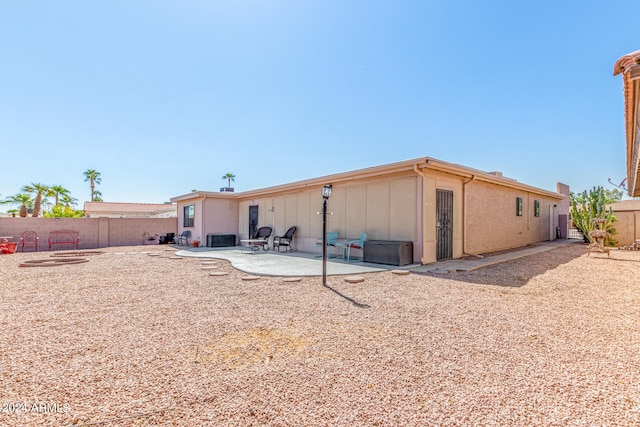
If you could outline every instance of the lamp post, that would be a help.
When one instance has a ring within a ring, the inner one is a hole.
[[[322,187],[323,207],[322,211],[323,219],[323,228],[322,233],[323,250],[322,254],[323,264],[323,277],[322,282],[323,286],[327,286],[326,279],[326,264],[327,256],[326,227],[327,205],[327,201],[331,195],[332,191],[332,185],[329,184]]]

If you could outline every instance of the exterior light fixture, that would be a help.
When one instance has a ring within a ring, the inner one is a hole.
[[[323,205],[322,213],[323,217],[323,226],[322,235],[323,249],[322,256],[323,264],[322,262],[323,271],[322,282],[323,286],[327,286],[326,279],[326,264],[327,256],[326,227],[327,205],[327,201],[331,195],[332,191],[332,185],[324,185],[322,189]]]

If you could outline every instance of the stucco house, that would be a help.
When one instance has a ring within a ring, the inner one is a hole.
[[[341,238],[356,238],[365,231],[369,240],[389,240],[413,242],[413,262],[426,264],[440,260],[524,246],[533,243],[556,239],[556,227],[562,226],[566,238],[566,220],[569,209],[569,186],[559,184],[556,192],[533,187],[503,176],[497,172],[486,172],[428,157],[414,159],[245,192],[225,193],[200,191],[170,198],[178,206],[178,233],[190,229],[193,237],[206,244],[206,235],[234,234],[238,240],[249,238],[251,228],[258,226],[272,226],[276,235],[282,235],[291,226],[296,225],[295,246],[298,251],[313,252],[316,239],[322,235],[322,203],[321,188],[330,183],[334,190],[328,202],[329,216],[327,230],[339,232]]]
[[[629,196],[636,197],[640,197],[640,140],[639,136],[640,124],[640,117],[638,113],[640,102],[640,50],[622,56],[615,62],[613,74],[615,75],[622,74],[623,82],[625,124],[626,140],[627,182]]]
[[[101,202],[85,202],[84,205],[85,216],[88,218],[169,218],[177,216],[177,209],[175,204],[168,203],[162,204],[137,203]]]

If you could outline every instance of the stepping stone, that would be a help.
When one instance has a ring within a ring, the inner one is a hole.
[[[248,281],[260,279],[260,276],[246,275],[244,276],[242,276],[241,279],[245,281]]]
[[[397,270],[391,270],[391,273],[398,275],[409,275],[410,273],[410,271],[408,270],[401,270],[395,269]]]
[[[176,256],[173,256],[169,257],[169,259],[183,259],[183,257]]]
[[[284,280],[282,281],[290,283],[293,282],[299,282],[303,279],[300,277],[287,277],[282,279]]]
[[[220,271],[216,272],[211,272],[210,271],[209,276],[225,276],[229,274],[228,272]]]
[[[216,269],[219,267],[215,266],[204,266],[203,265],[202,270],[207,270]]]
[[[347,282],[350,283],[360,283],[365,281],[364,277],[360,276],[347,276],[343,279]]]
[[[218,263],[215,261],[202,261],[201,264],[204,265],[214,265]]]
[[[157,253],[147,253],[148,256],[159,256],[159,254]]]

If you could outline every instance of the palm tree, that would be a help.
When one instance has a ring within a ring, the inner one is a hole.
[[[228,181],[228,187],[230,187],[230,185],[231,181],[235,181],[235,175],[229,172],[222,177],[222,179],[227,179]]]
[[[62,198],[65,196],[69,196],[70,192],[65,188],[59,185],[55,185],[51,187],[51,189],[55,196],[55,205],[59,205],[60,198]]]
[[[97,171],[92,169],[90,169],[84,172],[85,179],[85,182],[89,181],[90,182],[91,192],[91,201],[96,201],[95,198],[95,184],[99,184],[101,183],[100,172]]]
[[[101,191],[95,190],[94,193],[93,201],[96,202],[103,202],[102,195]]]
[[[16,204],[20,205],[19,216],[22,217],[27,217],[28,213],[28,208],[32,208],[33,202],[29,193],[19,193],[13,196],[9,196],[3,201],[0,203],[9,203]]]
[[[43,194],[45,198],[48,196],[53,195],[51,188],[43,184],[37,183],[32,183],[29,185],[25,185],[22,189],[23,192],[30,193],[36,193],[36,197],[33,206],[33,210],[32,217],[39,217],[42,203]]]
[[[74,198],[69,194],[61,194],[61,195],[60,199],[63,204],[64,202],[65,207],[69,207],[77,205],[78,199]]]

